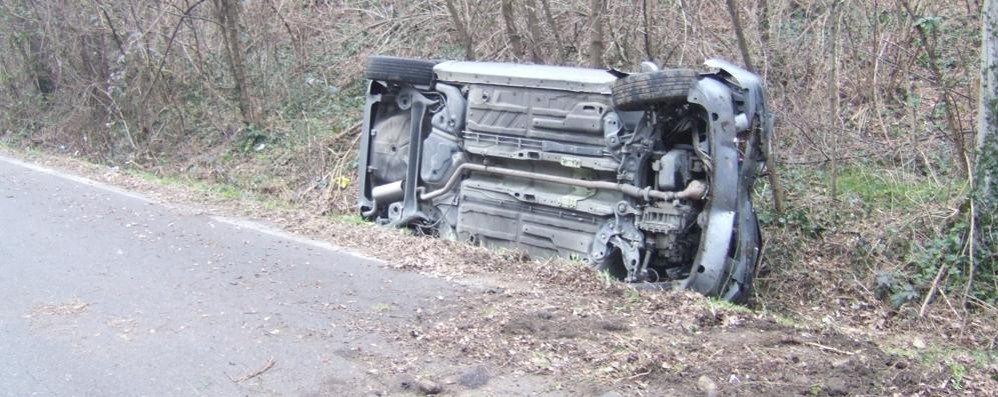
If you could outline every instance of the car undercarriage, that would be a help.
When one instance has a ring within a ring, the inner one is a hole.
[[[640,73],[553,66],[451,61],[441,62],[372,55],[366,69],[368,85],[359,156],[359,209],[365,218],[384,225],[407,227],[444,238],[488,246],[523,250],[534,257],[558,256],[581,259],[617,278],[645,288],[686,288],[732,301],[744,300],[749,292],[762,240],[751,198],[755,178],[763,171],[772,122],[761,81],[756,75],[726,61],[708,59],[702,72],[689,69],[661,69],[646,61]]]

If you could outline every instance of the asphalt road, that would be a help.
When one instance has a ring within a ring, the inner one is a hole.
[[[386,372],[380,365],[403,354],[394,339],[373,331],[365,318],[404,324],[457,298],[465,287],[419,275],[389,270],[379,263],[324,244],[266,230],[247,222],[214,217],[195,210],[155,203],[137,195],[0,156],[0,303],[0,396],[235,395],[369,395],[394,381],[378,376]]]

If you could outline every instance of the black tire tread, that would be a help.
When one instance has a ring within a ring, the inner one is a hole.
[[[616,80],[612,88],[612,94],[613,104],[616,109],[627,111],[634,110],[640,110],[650,105],[661,103],[672,103],[685,101],[688,95],[689,90],[696,80],[698,74],[695,70],[687,69],[668,69],[657,71],[630,75]]]
[[[374,55],[368,57],[367,64],[365,70],[365,77],[370,80],[400,83],[406,83],[416,85],[430,85],[434,79],[433,68],[438,62],[427,60],[386,56]]]

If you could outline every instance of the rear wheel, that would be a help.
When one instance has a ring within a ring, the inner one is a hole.
[[[615,108],[623,111],[640,110],[651,105],[662,103],[671,103],[685,101],[691,88],[696,80],[698,72],[688,69],[670,69],[630,75],[616,80],[612,88],[612,99]]]
[[[430,85],[434,80],[433,69],[437,62],[428,60],[383,56],[374,55],[369,57],[367,63],[365,70],[365,77],[370,80],[400,83],[406,83],[414,85]]]

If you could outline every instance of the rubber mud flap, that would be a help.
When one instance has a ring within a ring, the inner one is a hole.
[[[365,70],[365,77],[370,80],[400,83],[406,83],[414,85],[422,85],[426,86],[432,84],[434,77],[433,68],[438,62],[426,60],[374,55],[368,57],[367,64]]]
[[[690,89],[696,80],[698,73],[690,69],[669,69],[647,73],[633,74],[616,80],[612,87],[612,98],[615,109],[627,111],[640,110],[650,105],[661,103],[672,103],[686,100]]]

